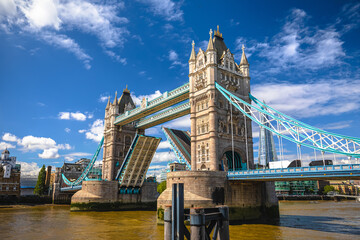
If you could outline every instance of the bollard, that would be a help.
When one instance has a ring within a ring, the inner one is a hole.
[[[172,209],[171,205],[167,205],[169,206],[165,206],[164,215],[164,240],[171,240],[172,232],[172,213],[171,209]]]
[[[172,189],[172,231],[171,240],[177,240],[177,199],[177,184],[173,184]]]
[[[205,230],[205,216],[204,209],[200,208],[194,208],[190,209],[190,227],[191,235],[190,239],[193,240],[205,240],[206,233]]]
[[[228,240],[230,239],[229,234],[229,208],[226,206],[221,206],[220,208],[219,206],[219,211],[223,216],[223,218],[221,222],[219,227],[218,238],[220,240]]]

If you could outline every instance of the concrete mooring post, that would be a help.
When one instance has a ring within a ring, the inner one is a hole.
[[[170,240],[172,236],[172,207],[170,206],[166,206],[164,212],[164,239],[166,240]]]
[[[205,228],[205,216],[204,209],[202,208],[191,208],[190,211],[190,224],[191,240],[205,240],[206,233]]]

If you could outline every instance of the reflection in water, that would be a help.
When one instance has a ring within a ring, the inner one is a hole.
[[[156,226],[156,213],[152,211],[112,212],[83,212],[71,213],[68,206],[42,205],[44,206],[26,206],[0,207],[0,239],[96,239],[163,239],[163,226]],[[357,239],[360,234],[360,204],[353,201],[334,202],[328,201],[311,202],[307,201],[298,201],[294,202],[280,202],[281,219],[278,225],[255,224],[231,225],[230,229],[231,239]]]

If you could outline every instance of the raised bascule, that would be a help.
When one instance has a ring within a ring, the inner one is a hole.
[[[171,187],[173,183],[184,183],[184,200],[185,208],[200,207],[213,207],[217,205],[228,205],[230,210],[230,221],[255,219],[275,218],[279,216],[278,202],[275,193],[273,180],[324,179],[360,179],[360,164],[273,169],[255,169],[253,153],[252,122],[280,137],[294,143],[300,149],[306,147],[319,151],[323,157],[325,152],[343,155],[354,158],[360,158],[360,139],[331,133],[315,128],[283,114],[260,101],[250,94],[250,78],[249,65],[243,46],[240,64],[236,63],[234,56],[226,46],[218,27],[214,34],[210,29],[210,37],[206,51],[201,49],[196,53],[193,41],[189,62],[189,82],[152,100],[143,99],[140,106],[136,107],[127,88],[123,92],[119,100],[116,95],[112,104],[109,98],[105,111],[105,123],[104,136],[92,160],[81,176],[75,180],[70,180],[63,176],[68,189],[80,189],[72,198],[72,205],[87,203],[132,203],[141,204],[157,201],[158,215],[160,222],[165,206],[171,204]],[[187,171],[176,171],[167,173],[167,189],[158,197],[156,193],[156,183],[146,181],[146,173],[161,139],[145,135],[146,129],[189,114],[190,114],[191,132],[162,127],[164,132],[179,162],[186,166]],[[103,160],[102,179],[88,179],[87,176],[96,160],[103,144]]]

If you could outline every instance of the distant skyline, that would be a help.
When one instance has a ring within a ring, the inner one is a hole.
[[[91,158],[103,133],[103,121],[107,99],[114,99],[115,91],[120,95],[127,84],[137,105],[144,96],[151,99],[188,82],[188,61],[193,39],[197,49],[206,50],[210,30],[219,26],[227,46],[239,62],[243,43],[250,66],[251,86],[252,94],[278,110],[309,124],[329,131],[360,138],[360,30],[360,3],[356,1],[222,1],[203,1],[139,0],[131,1],[99,0],[1,0],[0,8],[0,150],[7,148],[22,166],[23,174],[37,174],[42,164],[60,167],[64,161],[73,162],[83,157]],[[175,159],[161,130],[161,125],[147,130],[145,134],[162,137],[162,141],[150,167],[149,173],[158,172],[166,166],[168,160]],[[163,125],[172,128],[190,130],[189,115]],[[296,149],[286,142],[285,151],[287,159],[296,159]],[[259,129],[254,125],[253,130],[256,162]],[[311,160],[312,151],[304,150],[305,160]],[[102,160],[102,153],[97,160]]]

